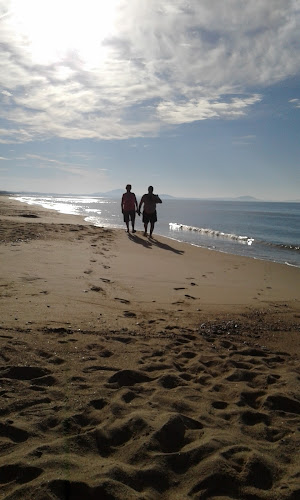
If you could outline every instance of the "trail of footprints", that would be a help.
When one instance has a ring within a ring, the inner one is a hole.
[[[58,329],[46,332],[36,332],[52,347],[56,344],[56,351],[39,350],[27,342],[25,333],[19,341],[7,333],[0,337],[3,342],[1,353],[6,361],[0,370],[1,397],[0,418],[0,482],[3,498],[116,499],[196,498],[202,499],[220,497],[246,499],[268,499],[297,500],[299,492],[299,476],[295,467],[299,447],[300,399],[296,392],[299,379],[295,363],[288,355],[240,344],[218,335],[189,331],[148,339],[124,332],[112,333],[106,337]],[[16,362],[21,348],[24,353],[22,364]],[[138,348],[139,356],[133,367],[131,359]],[[79,336],[85,334],[85,345]]]

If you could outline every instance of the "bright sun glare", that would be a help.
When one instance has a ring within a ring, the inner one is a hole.
[[[49,64],[63,60],[71,51],[75,51],[83,62],[88,65],[93,65],[101,62],[106,57],[105,38],[114,34],[115,29],[118,0],[12,0],[11,4],[10,19],[17,37],[21,39],[28,49],[33,61],[40,64]]]

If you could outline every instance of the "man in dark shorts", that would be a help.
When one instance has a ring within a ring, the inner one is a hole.
[[[129,183],[126,187],[126,191],[122,196],[121,204],[121,208],[123,215],[124,222],[126,223],[127,231],[129,234],[129,221],[131,221],[132,229],[132,233],[136,232],[134,228],[136,211],[138,208],[138,206],[135,194],[130,191],[132,187]]]
[[[144,230],[144,236],[147,236],[148,225],[150,222],[150,237],[151,239],[154,228],[155,222],[157,222],[157,218],[156,205],[157,204],[162,202],[158,195],[153,194],[153,187],[149,185],[148,193],[143,195],[139,204],[138,212],[140,215],[140,210],[142,205],[144,204],[143,216]]]

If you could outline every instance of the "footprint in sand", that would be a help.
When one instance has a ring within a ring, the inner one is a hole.
[[[15,482],[20,484],[24,484],[32,481],[42,474],[43,470],[39,468],[31,466],[26,466],[15,464],[11,465],[5,465],[0,468],[0,484],[4,484],[10,482]]]
[[[122,303],[127,304],[131,303],[130,302],[129,300],[121,298],[115,297],[115,300],[117,300]]]
[[[29,366],[12,366],[2,371],[1,376],[9,379],[24,380],[31,380],[43,377],[50,374],[50,370],[42,368]]]
[[[90,401],[90,404],[94,409],[99,410],[103,409],[108,403],[107,402],[107,401],[102,398],[101,398],[99,399],[98,399]]]
[[[103,291],[104,291],[101,287],[93,285],[90,289],[92,291],[98,292]]]
[[[9,438],[12,441],[16,443],[20,443],[26,441],[29,437],[29,435],[27,431],[19,428],[12,425],[1,423],[0,424],[0,436]]]
[[[228,404],[226,402],[222,401],[213,401],[212,404],[213,408],[218,409],[223,409],[227,408]]]
[[[269,426],[271,424],[271,420],[269,416],[264,413],[251,411],[247,410],[247,411],[241,413],[240,418],[243,424],[247,425],[248,426],[253,426],[260,423],[264,423]]]
[[[127,317],[136,317],[136,314],[134,312],[128,311],[124,311],[124,316]]]

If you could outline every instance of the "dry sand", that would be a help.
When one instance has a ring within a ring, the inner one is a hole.
[[[300,269],[206,250],[159,237],[149,240],[140,232],[128,236],[125,232],[90,226],[79,217],[67,216],[0,197],[0,499],[64,500],[149,499],[199,499],[296,500],[300,497],[299,439],[300,417],[299,367],[300,309]]]

